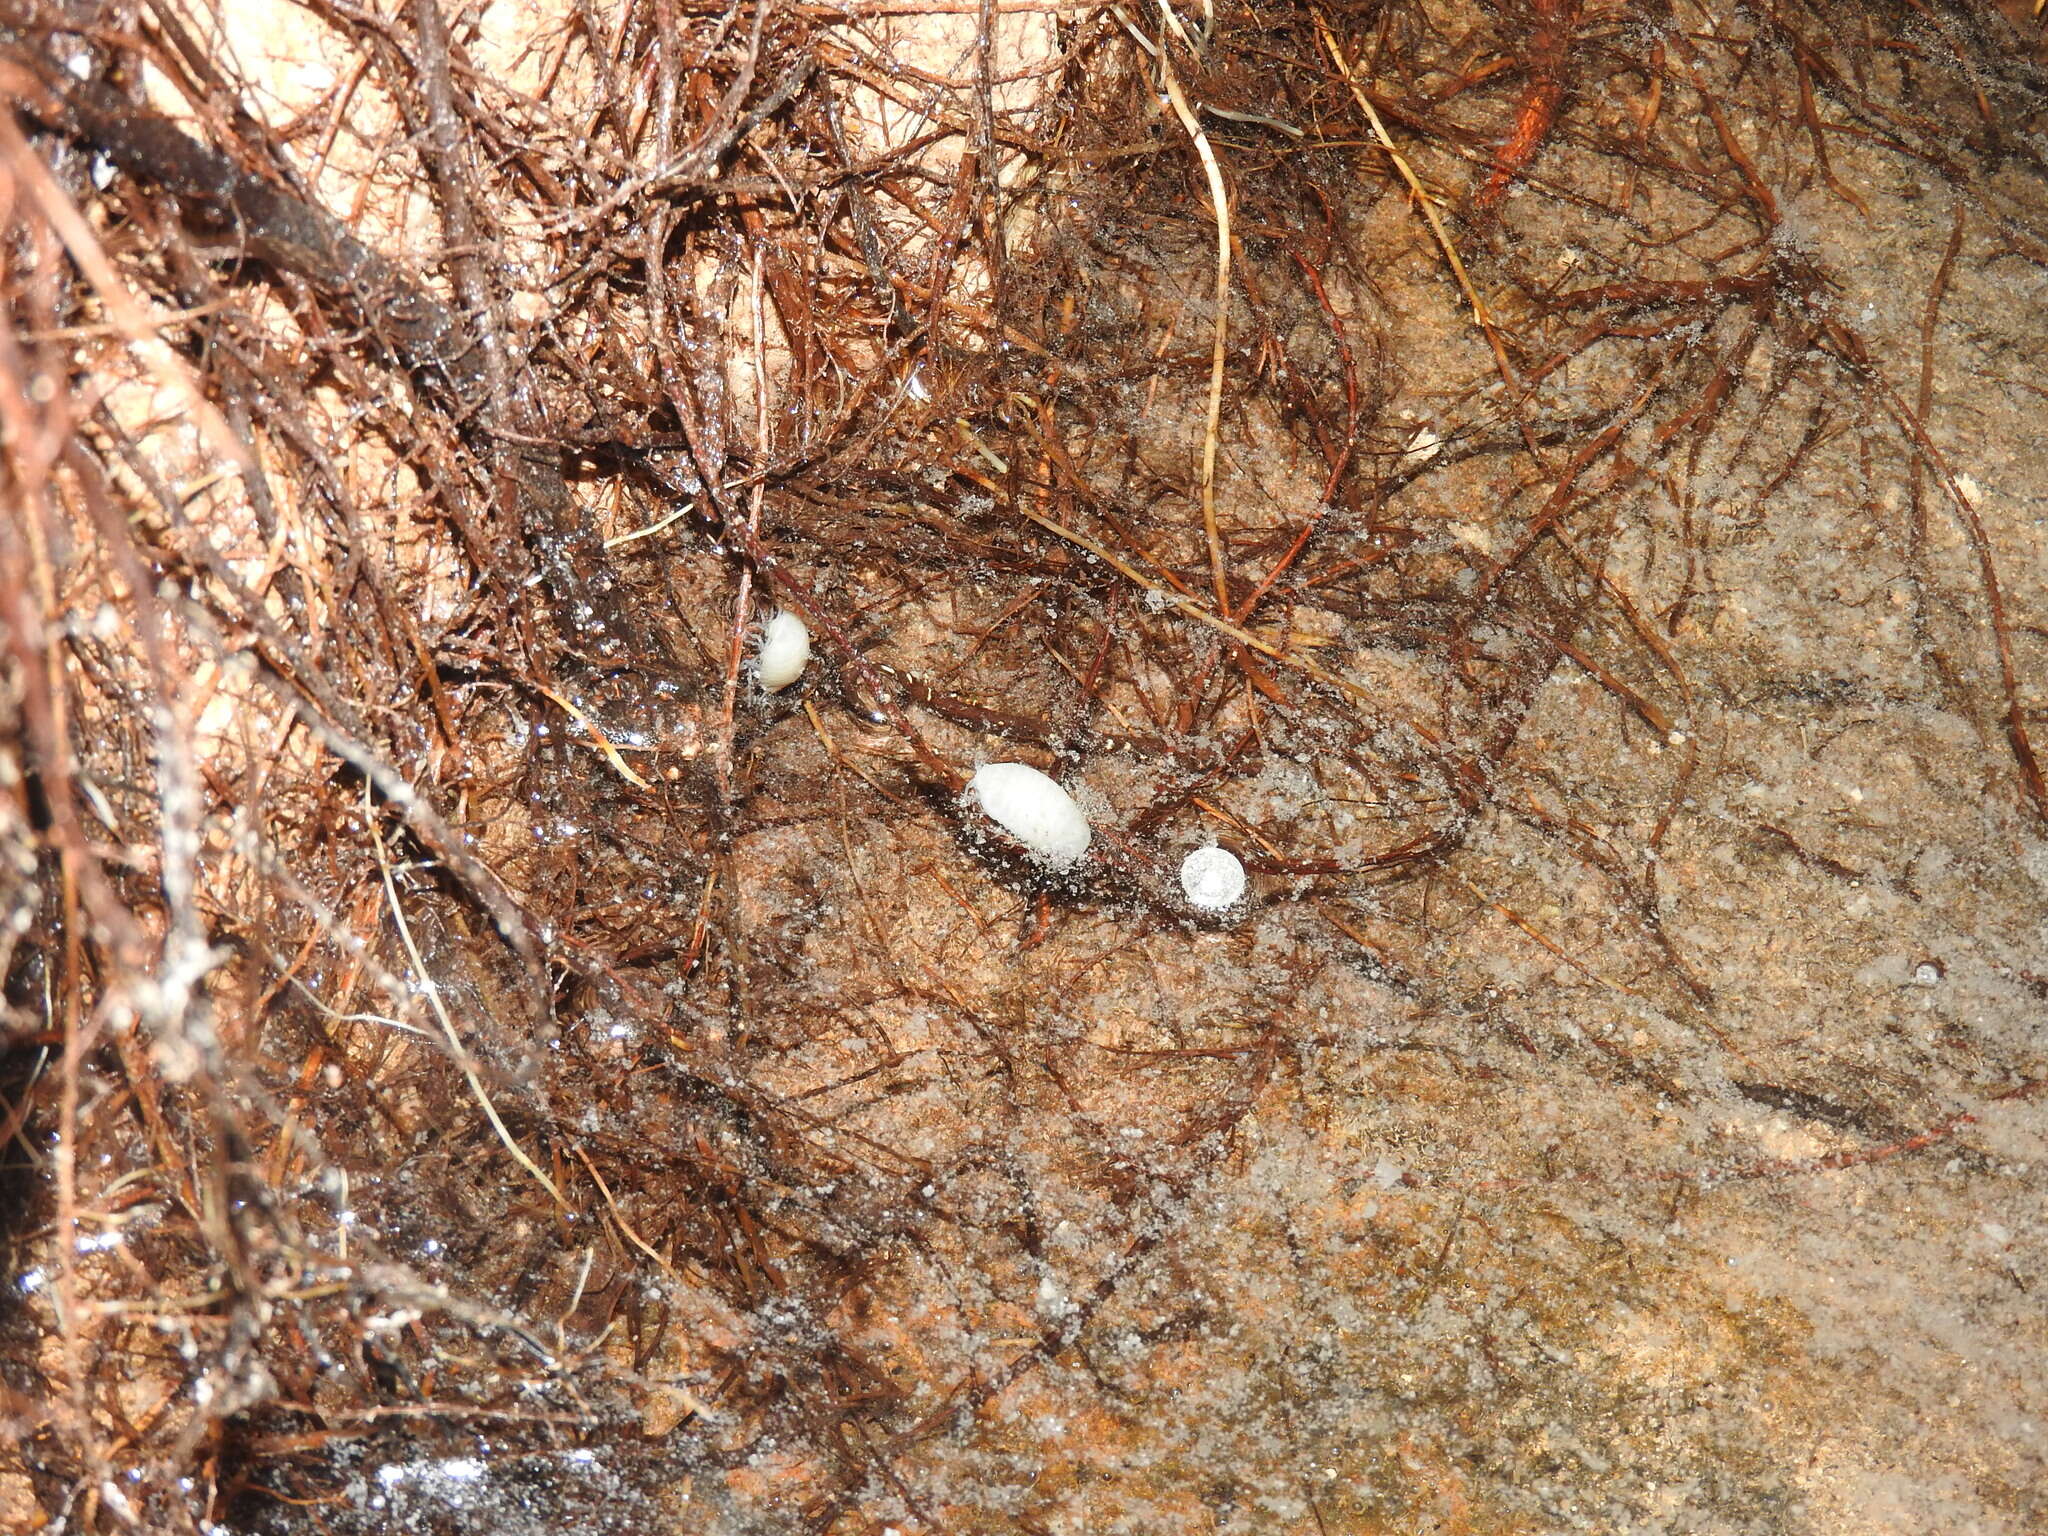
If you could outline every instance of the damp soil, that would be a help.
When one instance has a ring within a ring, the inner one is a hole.
[[[2027,1532],[2048,1523],[2048,805],[2034,751],[2048,708],[2047,54],[2027,5],[1422,3],[1322,9],[933,6],[486,8],[439,34],[425,7],[10,14],[12,221],[0,819],[5,1014],[0,1522],[25,1531],[746,1533]],[[1026,761],[1066,783],[1095,827],[1082,863],[1048,871],[960,797],[981,762]],[[763,695],[746,657],[770,605],[806,618],[814,657],[794,689]],[[1217,915],[1181,899],[1179,859],[1219,841],[1249,870],[1247,898]],[[1234,221],[1220,328],[1212,156]]]

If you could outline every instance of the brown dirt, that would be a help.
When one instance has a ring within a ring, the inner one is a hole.
[[[1205,13],[1025,7],[985,46],[971,5],[751,11],[492,7],[453,35],[324,3],[202,23],[175,10],[10,16],[11,342],[0,366],[10,513],[0,545],[0,966],[7,980],[0,1323],[0,1526],[173,1532],[2031,1532],[2048,1520],[2048,1334],[2034,1290],[2048,1253],[2048,805],[2032,758],[2048,701],[2039,338],[2048,319],[2048,77],[2027,5],[1419,3]],[[1097,834],[1080,868],[1047,873],[959,801],[960,779],[1002,758],[1048,767],[1078,792]],[[1167,54],[1228,184],[1235,239],[1209,543],[1202,510],[1217,231],[1202,161],[1122,16]],[[140,142],[135,100],[64,83],[88,32],[92,70],[152,62],[151,98],[247,179],[181,184]],[[808,613],[816,658],[792,695],[752,690],[732,638],[769,597]],[[1245,858],[1252,895],[1219,919],[1179,899],[1179,857],[1213,839]],[[267,229],[252,197],[287,177],[382,255]],[[1364,106],[1440,202],[1486,334]],[[438,74],[448,82],[451,155],[431,152]]]

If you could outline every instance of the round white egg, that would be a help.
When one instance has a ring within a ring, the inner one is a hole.
[[[1208,846],[1192,850],[1182,862],[1179,873],[1182,889],[1189,903],[1204,912],[1220,912],[1234,905],[1244,894],[1247,884],[1246,873],[1240,860],[1225,848]]]
[[[1093,832],[1081,807],[1057,782],[1038,770],[1019,763],[991,763],[977,769],[965,791],[996,824],[1022,844],[1040,862],[1054,869],[1064,869],[1079,860],[1091,846]]]
[[[810,655],[810,639],[807,627],[798,615],[786,609],[779,609],[764,625],[762,638],[755,662],[755,677],[759,686],[767,692],[779,692],[794,684],[802,674]]]

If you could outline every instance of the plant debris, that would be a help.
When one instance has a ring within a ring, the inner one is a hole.
[[[2048,90],[2036,17],[1968,0],[1140,5],[1034,0],[520,6],[9,3],[0,25],[7,323],[0,355],[0,1241],[0,1514],[27,1529],[98,1531],[949,1531],[1861,1528],[1899,1499],[1916,1528],[2041,1520],[2040,1371],[1982,1384],[1946,1430],[1914,1417],[1968,1337],[2042,1359],[2020,1295],[2048,1236],[2025,1194],[2041,1158],[2048,851],[2038,380],[2023,360],[2048,311]],[[1080,853],[1047,863],[986,832],[962,793],[988,762],[1064,787]],[[1884,1263],[1971,1263],[1973,1320],[1922,1328]],[[752,672],[764,623],[808,638],[807,663]]]

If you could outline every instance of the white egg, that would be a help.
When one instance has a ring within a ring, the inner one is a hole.
[[[1019,763],[989,763],[977,769],[966,789],[989,817],[1024,846],[1039,861],[1054,869],[1064,869],[1082,858],[1092,843],[1092,830],[1080,806],[1057,782],[1038,770]]]
[[[800,617],[787,609],[777,610],[764,626],[762,639],[755,663],[755,676],[759,687],[770,692],[778,692],[794,684],[802,674],[810,655],[809,631]]]
[[[1246,871],[1237,857],[1224,848],[1208,846],[1193,850],[1183,860],[1179,872],[1182,889],[1191,905],[1205,912],[1220,912],[1230,907],[1243,896],[1247,883]]]

